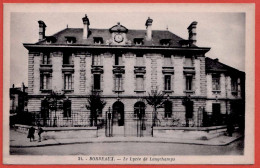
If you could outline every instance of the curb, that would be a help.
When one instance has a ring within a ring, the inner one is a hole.
[[[160,141],[138,141],[134,140],[122,141],[117,140],[107,141],[93,141],[75,142],[71,142],[65,143],[59,142],[51,144],[46,144],[32,145],[22,146],[14,145],[10,145],[10,147],[16,148],[20,148],[37,147],[53,146],[60,145],[66,145],[77,144],[94,143],[118,143],[123,142],[130,143],[134,142],[135,143],[166,143],[183,144],[198,145],[215,146],[225,146],[231,144],[231,143],[236,141],[244,137],[245,136],[241,136],[239,137],[234,139],[226,143],[222,143],[214,144],[205,143],[187,142],[180,142]]]

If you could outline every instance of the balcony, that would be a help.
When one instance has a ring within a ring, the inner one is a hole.
[[[116,74],[124,74],[125,72],[125,66],[119,65],[114,65],[113,68],[113,73]]]
[[[72,64],[63,64],[62,67],[62,72],[69,72],[73,73],[74,71],[74,65]]]
[[[195,67],[183,67],[183,70],[184,74],[195,74]]]
[[[103,71],[103,66],[101,65],[92,65],[91,68],[92,66],[91,71],[91,73],[103,73],[104,69]]]
[[[162,73],[165,74],[165,73],[170,74],[174,74],[174,67],[169,66],[165,66],[163,67],[162,68]]]
[[[134,73],[139,74],[145,74],[146,72],[146,67],[144,66],[134,66]]]

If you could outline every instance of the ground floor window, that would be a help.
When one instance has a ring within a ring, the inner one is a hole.
[[[145,115],[145,106],[144,102],[137,102],[136,104],[135,102],[134,109],[134,117],[136,117],[143,118]]]
[[[48,118],[49,118],[49,102],[46,100],[42,100],[41,103],[41,118],[45,119]]]
[[[63,117],[71,117],[71,100],[64,100],[63,103]]]
[[[193,101],[187,101],[185,106],[186,114],[186,119],[191,119],[193,116],[193,103],[194,105]]]
[[[172,102],[170,101],[165,101],[164,105],[165,115],[164,114],[165,118],[171,118],[172,116]]]

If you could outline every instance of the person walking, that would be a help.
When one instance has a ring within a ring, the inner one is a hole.
[[[33,126],[29,128],[27,139],[28,137],[30,140],[30,142],[34,141],[35,136],[34,138],[35,128]]]
[[[41,135],[43,132],[43,130],[39,124],[38,127],[38,135],[39,137],[38,142],[41,142]]]

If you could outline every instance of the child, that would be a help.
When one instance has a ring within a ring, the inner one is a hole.
[[[38,142],[41,142],[41,135],[43,132],[43,130],[39,124],[38,127],[38,135],[39,137]]]

